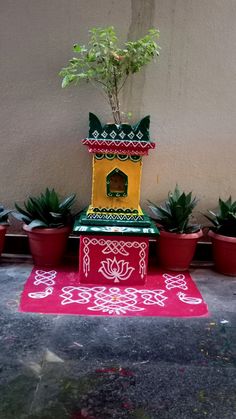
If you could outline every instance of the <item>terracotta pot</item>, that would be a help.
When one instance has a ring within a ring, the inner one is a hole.
[[[26,224],[22,227],[27,234],[29,239],[29,243],[30,249],[33,259],[35,265],[40,266],[54,266],[59,265],[61,261],[65,251],[68,237],[71,230],[71,227],[55,228],[37,228],[30,230]]]
[[[157,240],[157,255],[159,264],[166,269],[176,271],[183,271],[188,270],[190,264],[193,258],[198,240],[203,234],[201,229],[199,232],[188,234],[182,234],[160,231],[160,235]]]
[[[5,236],[7,228],[8,227],[4,225],[0,225],[0,256],[3,250],[5,240]]]
[[[213,247],[213,258],[215,265],[216,270],[221,273],[227,275],[232,276],[236,276],[236,237],[230,237],[217,234],[210,230],[208,234],[211,239]]]

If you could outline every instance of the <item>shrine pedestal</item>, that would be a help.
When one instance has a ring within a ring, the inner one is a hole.
[[[90,226],[80,225],[78,220],[74,228],[74,232],[80,235],[79,260],[79,279],[80,283],[92,284],[143,285],[145,282],[147,274],[149,243],[149,238],[158,235],[158,230],[153,222],[148,228],[136,227],[106,226]]]

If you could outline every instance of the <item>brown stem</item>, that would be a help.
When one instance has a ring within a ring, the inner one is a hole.
[[[118,90],[118,95],[119,93],[124,86],[126,82],[129,75],[130,74],[127,74],[124,80],[123,81],[123,82],[120,86]]]
[[[120,109],[120,105],[118,95],[117,77],[115,67],[113,67],[114,86],[113,96],[115,98],[113,99],[116,107],[116,118],[118,122],[118,124],[120,124],[122,123]]]
[[[114,103],[114,98],[112,94],[110,92],[108,95],[109,101],[112,111],[113,118],[115,123],[118,124],[120,124],[120,121],[117,114],[117,109],[115,101]]]

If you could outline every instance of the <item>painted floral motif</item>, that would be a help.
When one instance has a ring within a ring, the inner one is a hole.
[[[126,241],[106,240],[102,238],[101,239],[84,237],[83,240],[83,246],[84,244],[83,251],[84,254],[83,259],[83,272],[87,278],[88,274],[91,268],[90,263],[91,262],[90,255],[90,250],[89,246],[91,245],[95,246],[99,245],[105,247],[102,251],[103,254],[107,254],[111,253],[116,254],[120,254],[124,256],[128,256],[129,252],[124,249],[126,248],[130,249],[133,248],[139,250],[139,272],[142,279],[146,274],[146,253],[148,244],[144,240],[143,242],[131,241]],[[109,270],[106,263],[105,267],[101,266],[102,271],[109,272]],[[111,279],[111,274],[109,273],[109,279]],[[128,279],[132,272],[131,272],[129,276],[124,279]]]
[[[131,275],[135,268],[131,267],[129,267],[129,262],[125,262],[124,260],[116,261],[118,260],[114,257],[113,259],[108,258],[104,261],[101,262],[101,267],[99,268],[99,272],[106,278],[110,280],[114,280],[114,284],[123,280],[127,280]]]

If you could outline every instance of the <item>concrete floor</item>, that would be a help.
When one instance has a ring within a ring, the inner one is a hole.
[[[184,419],[196,418],[233,419],[236,415],[236,278],[225,277],[215,273],[209,269],[192,269],[191,273],[209,307],[211,314],[209,318],[187,319],[135,317],[115,318],[42,315],[16,312],[21,292],[32,267],[30,259],[20,259],[2,258],[0,268],[0,419],[60,419],[64,418],[77,419],[88,418],[106,419],[110,418],[165,419]]]

